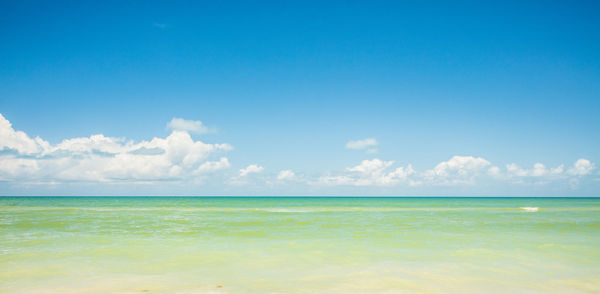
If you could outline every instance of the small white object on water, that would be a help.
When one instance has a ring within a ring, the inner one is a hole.
[[[527,212],[537,212],[539,209],[539,207],[521,207],[521,209]]]

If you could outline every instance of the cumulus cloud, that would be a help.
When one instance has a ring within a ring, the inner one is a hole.
[[[198,166],[198,167],[195,171],[195,173],[205,173],[228,168],[231,166],[228,159],[225,157],[221,157],[219,161],[209,161],[205,162]]]
[[[501,172],[501,169],[499,167],[495,166],[492,166],[488,169],[487,174],[493,177],[497,177],[500,176]]]
[[[520,167],[514,163],[511,163],[506,166],[508,176],[513,177],[537,177],[554,176],[563,174],[564,170],[563,164],[553,168],[547,168],[544,164],[540,163],[535,163],[531,169],[526,169]]]
[[[411,165],[404,167],[399,167],[392,171],[389,171],[389,167],[393,166],[393,161],[383,161],[379,159],[374,159],[370,160],[363,160],[359,165],[352,167],[346,169],[347,174],[334,176],[323,176],[319,178],[319,182],[323,184],[332,185],[374,186],[386,186],[396,184],[402,181],[407,181],[409,176],[415,173],[415,172]],[[416,184],[416,182],[410,181],[409,184]]]
[[[453,156],[450,160],[442,162],[435,166],[435,168],[427,172],[437,176],[446,177],[453,174],[463,175],[467,175],[480,170],[490,165],[490,162],[485,159],[480,157],[466,156]]]
[[[425,171],[423,175],[423,179],[428,182],[434,184],[473,184],[475,176],[478,176],[483,169],[490,165],[490,162],[483,158],[470,156],[453,156],[450,160],[438,163],[433,169]]]
[[[540,179],[544,180],[553,179],[563,179],[571,177],[581,177],[590,174],[595,169],[595,165],[590,161],[586,159],[578,159],[572,166],[566,169],[563,164],[549,168],[545,165],[541,163],[535,163],[532,168],[523,168],[514,163],[506,165],[506,172],[505,176],[508,178],[517,179],[518,181],[522,181],[526,179]],[[570,182],[574,182],[573,178]]]
[[[296,178],[294,171],[290,170],[281,170],[277,175],[277,180],[291,180]]]
[[[32,139],[24,132],[14,130],[11,124],[0,113],[0,175],[0,180],[25,182],[92,181],[99,182],[122,181],[181,180],[190,178],[196,175],[229,167],[228,159],[223,157],[218,161],[208,161],[212,154],[232,150],[230,144],[210,144],[193,140],[186,130],[175,130],[165,138],[154,138],[149,141],[135,142],[121,138],[107,137],[101,134],[85,137],[66,139],[54,146],[38,137]]]
[[[109,137],[102,134],[66,139],[53,145],[39,137],[32,137],[23,131],[15,130],[10,122],[0,113],[0,181],[24,183],[57,183],[78,181],[85,182],[124,182],[181,181],[203,179],[206,175],[231,168],[231,162],[221,154],[233,149],[230,144],[212,144],[192,139],[190,132],[208,132],[208,128],[199,121],[192,121],[175,118],[167,125],[172,131],[167,137],[135,142],[122,138]],[[486,182],[502,184],[538,184],[555,183],[575,189],[589,177],[597,181],[596,165],[588,159],[580,158],[573,163],[548,166],[539,162],[529,167],[523,167],[514,163],[503,165],[494,164],[482,157],[457,155],[421,171],[415,170],[411,164],[399,166],[390,161],[378,159],[364,160],[356,165],[320,176],[299,176],[291,169],[281,170],[275,175],[281,184],[296,183],[305,183],[321,185],[370,186],[382,187],[399,185],[410,186],[433,186],[472,185]],[[264,167],[252,163],[238,172],[232,171],[228,182],[235,184],[255,183],[266,177],[248,175],[263,172]],[[374,139],[368,139],[348,142],[346,148],[370,151],[378,142]]]
[[[180,118],[174,118],[167,124],[167,128],[174,130],[181,131],[196,133],[200,134],[204,133],[213,132],[214,130],[204,125],[201,121],[187,120]]]
[[[239,172],[241,177],[244,177],[252,173],[259,173],[263,171],[265,169],[261,166],[259,166],[255,164],[251,164],[253,165],[250,165],[245,168],[240,169]]]
[[[431,169],[420,172],[416,171],[410,164],[404,167],[393,168],[394,161],[385,161],[378,159],[364,160],[358,165],[344,169],[343,173],[335,175],[325,175],[320,177],[316,183],[328,185],[373,186],[381,186],[404,185],[413,186],[422,185],[437,186],[474,185],[480,181],[499,181],[509,183],[527,183],[526,179],[533,179],[528,182],[537,184],[555,181],[564,181],[572,187],[577,187],[572,183],[579,183],[578,178],[591,173],[596,166],[587,159],[578,159],[571,168],[565,169],[563,164],[551,169],[540,163],[534,164],[532,168],[522,168],[513,163],[506,165],[505,169],[492,165],[489,161],[481,157],[467,156],[454,156],[448,160],[439,163]]]
[[[593,163],[586,159],[578,159],[571,168],[568,169],[567,173],[571,175],[582,176],[590,174],[595,167]]]
[[[351,141],[347,142],[346,147],[348,149],[353,149],[360,150],[369,148],[369,154],[370,153],[374,153],[377,150],[369,147],[373,147],[378,145],[379,144],[377,140],[373,138],[365,138],[367,139]]]
[[[33,138],[35,139],[30,138],[27,134],[21,131],[15,131],[12,126],[10,122],[0,113],[0,150],[10,150],[15,152],[19,154],[33,154],[38,153],[42,151],[49,146],[49,143],[45,141],[38,137]]]

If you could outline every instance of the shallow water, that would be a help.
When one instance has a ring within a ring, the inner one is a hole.
[[[467,292],[506,293],[600,293],[600,198],[274,198],[66,197],[0,197],[0,292],[5,293],[404,293],[463,293]]]

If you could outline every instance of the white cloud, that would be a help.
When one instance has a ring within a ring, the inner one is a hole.
[[[524,169],[520,167],[514,163],[511,163],[506,166],[507,173],[509,177],[536,177],[557,176],[563,174],[564,166],[562,165],[556,166],[558,167],[548,169],[544,164],[540,163],[535,163],[531,169]]]
[[[590,174],[595,167],[589,160],[583,159],[578,160],[573,166],[566,171],[563,164],[553,168],[547,168],[543,163],[537,163],[530,169],[524,169],[515,164],[508,164],[504,170],[497,166],[492,166],[490,162],[482,157],[464,156],[453,156],[450,160],[441,162],[431,169],[420,172],[415,171],[410,164],[405,167],[399,167],[391,171],[394,161],[385,161],[378,159],[364,160],[358,165],[347,168],[343,173],[321,176],[316,183],[325,185],[368,186],[383,186],[402,185],[415,186],[419,185],[440,186],[463,185],[474,185],[481,182],[490,181],[525,184],[546,184],[556,181],[564,181],[574,188],[573,183],[578,183],[577,177]],[[533,179],[527,181],[523,179]]]
[[[568,169],[567,173],[571,175],[580,176],[586,175],[590,173],[594,168],[595,170],[595,166],[593,163],[586,159],[578,159],[571,168]]]
[[[478,176],[483,169],[490,165],[490,162],[483,158],[470,156],[453,156],[450,160],[439,163],[432,169],[425,171],[422,176],[424,180],[432,184],[450,185],[457,184],[473,184],[476,176]]]
[[[21,131],[15,131],[12,127],[11,123],[0,113],[0,150],[11,150],[16,152],[19,154],[34,154],[40,152],[50,145],[45,141],[38,137],[32,139],[25,133]]]
[[[500,168],[496,166],[493,166],[488,169],[488,175],[493,176],[491,177],[496,177],[500,175],[501,174],[501,170]]]
[[[319,183],[330,185],[342,185],[365,186],[386,186],[396,184],[402,181],[407,181],[409,176],[415,173],[415,172],[411,165],[404,167],[400,167],[390,172],[387,169],[393,165],[393,161],[383,161],[379,159],[375,159],[371,160],[363,160],[359,165],[345,169],[348,173],[344,175],[332,176],[323,176],[319,178]],[[414,184],[417,182],[410,181],[409,184]]]
[[[595,167],[593,163],[586,159],[578,159],[570,168],[566,169],[562,164],[553,168],[547,168],[543,163],[535,163],[531,169],[522,168],[514,163],[508,164],[506,167],[506,176],[510,178],[527,178],[562,179],[573,176],[584,176],[590,174]]]
[[[173,118],[167,125],[168,129],[197,133],[201,134],[202,133],[206,133],[214,131],[214,130],[204,125],[201,121],[187,120],[180,118]]]
[[[282,170],[278,173],[277,178],[279,180],[291,180],[296,178],[294,171],[290,170]]]
[[[250,165],[245,168],[239,170],[241,178],[242,177],[249,175],[247,174],[255,173],[259,173],[263,171],[265,169],[261,166],[259,166],[255,164],[251,164],[253,165]]]
[[[383,161],[379,159],[374,159],[372,160],[363,160],[359,165],[349,168],[347,168],[348,171],[361,173],[364,174],[378,174],[382,172],[382,171],[393,164],[393,161]]]
[[[107,137],[102,134],[66,139],[56,144],[52,144],[38,137],[33,138],[24,132],[15,130],[9,121],[0,114],[0,181],[23,183],[60,183],[76,181],[93,182],[114,182],[193,181],[205,178],[207,174],[225,170],[231,167],[229,160],[220,154],[233,148],[228,144],[210,144],[194,140],[188,132],[205,132],[209,130],[200,122],[174,118],[168,125],[174,130],[166,137],[136,142],[123,138]],[[481,157],[467,156],[454,156],[448,160],[439,163],[432,168],[417,172],[410,164],[398,167],[393,162],[376,159],[364,160],[357,165],[325,175],[309,177],[304,174],[299,177],[292,169],[280,170],[275,177],[283,184],[296,183],[355,186],[373,186],[378,187],[399,185],[418,186],[472,185],[486,182],[500,184],[527,184],[544,185],[550,183],[558,183],[562,186],[569,186],[574,189],[585,182],[584,176],[589,176],[598,182],[595,164],[587,159],[578,159],[574,164],[551,167],[539,162],[524,168],[514,163],[500,167]],[[251,177],[247,175],[263,172],[264,167],[253,164],[239,170],[239,174],[232,172],[229,182],[235,184],[256,184],[265,178],[258,176]],[[377,145],[376,139],[368,139],[348,142],[347,148],[368,150]]]
[[[149,141],[142,141],[137,143],[120,138],[108,137],[101,134],[78,138],[66,139],[54,146],[39,138],[32,139],[23,132],[14,130],[9,122],[0,113],[0,151],[0,180],[9,181],[32,182],[89,181],[103,182],[122,181],[185,180],[197,174],[230,167],[227,158],[223,157],[217,162],[206,161],[212,154],[233,149],[229,144],[207,144],[200,141],[194,141],[187,131],[175,130],[165,138],[154,138]]]
[[[231,166],[228,159],[225,157],[221,157],[219,161],[209,161],[205,162],[199,166],[198,167],[195,171],[197,173],[205,173],[214,171],[228,168]]]
[[[366,139],[347,142],[346,147],[348,149],[355,149],[359,150],[364,149],[371,147],[377,146],[379,144],[377,140],[373,138],[366,138]],[[373,148],[369,148],[370,152],[373,153],[377,150]]]

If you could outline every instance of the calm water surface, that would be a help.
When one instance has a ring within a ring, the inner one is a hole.
[[[406,293],[600,293],[600,198],[241,198],[97,197],[0,197],[0,293]],[[526,211],[523,207],[537,207],[538,211]]]

